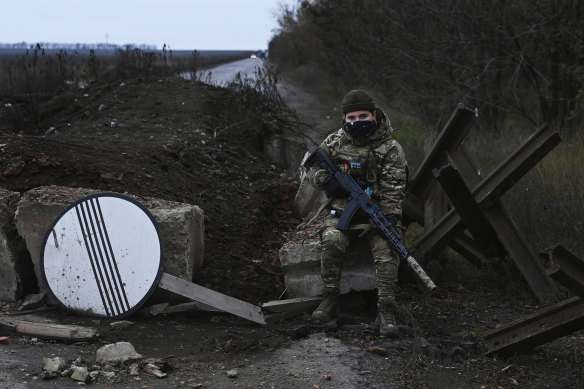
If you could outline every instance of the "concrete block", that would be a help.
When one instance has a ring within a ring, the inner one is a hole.
[[[153,208],[149,209],[158,224],[164,247],[165,264],[164,271],[169,274],[192,281],[194,275],[200,271],[203,265],[204,259],[204,214],[202,209],[198,206],[186,204],[175,203],[177,208]]]
[[[287,169],[288,173],[295,173],[295,167],[299,165],[301,157],[300,157],[305,149],[304,143],[298,139],[298,134],[283,132],[285,133],[275,135],[269,138],[264,141],[264,150],[271,161]]]
[[[299,171],[299,187],[293,202],[293,210],[298,217],[305,217],[319,208],[327,199],[327,198],[323,191],[317,190],[310,184],[306,175],[306,170],[300,166]],[[302,165],[310,153],[306,153],[302,161]]]
[[[101,347],[96,351],[96,362],[102,364],[113,364],[113,365],[140,360],[143,356],[137,352],[131,343],[127,342],[119,342],[112,344],[108,344]]]
[[[14,221],[14,215],[20,197],[19,193],[0,189],[0,300],[14,302],[21,298],[23,293],[23,278],[19,271],[22,267],[19,262],[19,258],[17,244],[15,240],[17,235],[16,228]]]
[[[279,251],[279,257],[289,298],[300,297],[314,297],[322,295],[323,285],[320,275],[320,258],[321,248],[319,240],[297,241],[292,240],[285,243]],[[348,252],[344,259],[340,286],[342,295],[353,291],[375,290],[376,286],[375,270],[367,243],[363,240],[356,243]]]
[[[135,199],[143,205],[151,212],[159,227],[164,253],[164,271],[179,278],[192,281],[194,273],[201,269],[204,259],[204,215],[200,207],[193,205],[168,201],[160,199],[138,197],[127,194],[126,195]],[[47,286],[42,283],[42,276],[40,270],[40,254],[44,236],[59,214],[65,210],[71,203],[86,196],[101,192],[96,190],[53,186],[35,188],[25,193],[18,203],[15,216],[16,225],[18,232],[25,240],[39,283],[39,292],[47,292]]]

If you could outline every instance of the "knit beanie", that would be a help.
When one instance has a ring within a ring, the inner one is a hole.
[[[361,89],[356,89],[348,92],[345,96],[342,101],[342,111],[344,115],[350,112],[365,110],[370,111],[374,111],[376,107],[375,103],[372,96],[365,91]]]

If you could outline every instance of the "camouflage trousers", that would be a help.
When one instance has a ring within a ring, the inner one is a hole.
[[[338,294],[340,285],[341,273],[342,264],[350,244],[357,240],[362,230],[354,230],[342,231],[333,226],[326,226],[321,234],[321,276],[324,284],[325,294]],[[387,241],[378,232],[373,230],[363,238],[367,240],[372,255],[376,271],[376,279],[379,298],[395,298],[398,276],[399,259],[391,249]]]

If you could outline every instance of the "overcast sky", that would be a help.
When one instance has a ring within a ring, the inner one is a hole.
[[[276,20],[282,4],[296,5],[298,0],[0,0],[0,43],[26,42],[32,44],[39,42],[66,43],[84,43],[143,44],[156,45],[160,50],[165,42],[172,50],[247,50],[266,49],[274,30],[277,26]]]

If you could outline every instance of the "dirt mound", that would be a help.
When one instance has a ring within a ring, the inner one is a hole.
[[[0,123],[0,184],[6,189],[21,192],[43,185],[58,185],[87,188],[153,197],[199,205],[205,212],[206,248],[204,268],[196,281],[210,288],[256,304],[277,297],[283,290],[277,256],[283,233],[295,227],[296,221],[291,217],[290,202],[296,186],[280,167],[268,160],[263,153],[263,140],[277,130],[278,123],[271,116],[275,114],[258,93],[243,89],[237,91],[176,78],[138,79],[117,84],[93,85],[72,95],[56,96],[42,103],[40,129],[35,130],[22,114],[26,109],[25,104],[3,104]]]

